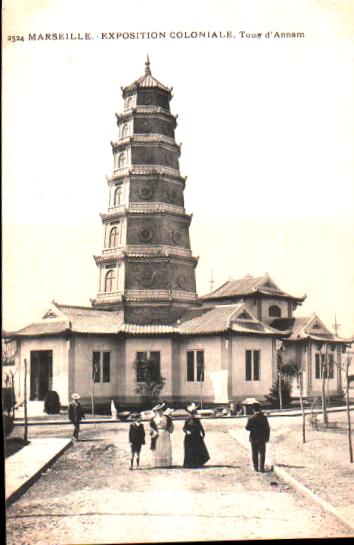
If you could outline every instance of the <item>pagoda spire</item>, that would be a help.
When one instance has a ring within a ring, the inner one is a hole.
[[[150,64],[149,55],[147,54],[145,65],[145,75],[151,75]]]

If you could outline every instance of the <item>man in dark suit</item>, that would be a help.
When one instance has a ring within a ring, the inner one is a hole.
[[[72,401],[68,407],[68,417],[74,426],[73,437],[77,441],[79,440],[80,422],[85,417],[84,412],[80,403],[78,400],[80,399],[80,395],[76,393],[72,394]]]
[[[266,444],[269,440],[270,434],[270,429],[267,417],[263,414],[259,403],[255,403],[253,406],[253,410],[254,414],[249,418],[246,426],[246,430],[250,431],[250,435],[249,439],[251,443],[252,451],[252,458],[254,470],[264,472],[265,457],[266,449]]]

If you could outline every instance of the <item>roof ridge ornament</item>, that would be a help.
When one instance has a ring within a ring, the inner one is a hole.
[[[150,62],[148,53],[147,55],[145,65],[145,75],[151,75]]]

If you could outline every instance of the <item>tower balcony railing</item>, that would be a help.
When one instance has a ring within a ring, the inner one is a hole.
[[[158,143],[158,144],[162,143],[166,144],[174,149],[180,149],[181,145],[176,143],[173,137],[171,137],[158,133],[134,133],[131,135],[120,136],[116,142],[111,141],[111,145],[114,152],[121,147],[129,144],[130,143]]]
[[[143,289],[145,290],[125,290],[125,301],[135,301],[137,302],[142,301],[174,301],[195,302],[198,298],[197,294],[193,292],[163,289],[164,290]]]
[[[149,256],[153,256],[158,255],[167,256],[172,255],[184,257],[192,257],[192,250],[188,248],[184,248],[166,245],[148,245],[127,245],[124,249],[125,253],[130,254],[139,254]]]
[[[103,250],[103,254],[105,255],[118,254],[122,253],[123,247],[124,246],[113,246],[115,247],[108,248],[104,248]]]
[[[147,213],[170,212],[174,214],[185,215],[185,209],[181,206],[173,205],[168,203],[160,202],[145,203],[141,202],[130,202],[127,210],[128,212]]]
[[[123,299],[123,295],[122,291],[110,291],[112,292],[99,293],[97,296],[96,300],[99,304],[105,302],[110,303],[121,302]]]
[[[186,180],[186,177],[182,177],[179,170],[174,168],[163,165],[139,164],[132,165],[119,168],[114,170],[113,175],[107,178],[108,183],[113,182],[118,179],[126,177],[130,175],[142,176],[152,176],[157,175],[164,176],[164,175],[179,179]]]
[[[127,205],[110,206],[107,213],[100,214],[102,219],[111,219],[116,216],[121,216],[127,213],[169,213],[181,215],[186,215],[184,207],[167,203],[161,202],[132,202]]]
[[[126,206],[125,204],[121,204],[119,205],[109,206],[108,209],[108,214],[101,214],[101,217],[105,216],[105,217],[111,214],[124,214],[126,211]]]

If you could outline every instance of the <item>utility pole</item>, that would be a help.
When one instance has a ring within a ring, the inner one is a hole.
[[[211,270],[210,286],[210,292],[214,291],[213,290],[214,282],[213,275],[213,271]]]
[[[350,414],[350,410],[349,403],[350,405],[349,394],[349,381],[350,383],[349,374],[349,369],[351,362],[351,358],[348,354],[346,365],[346,407],[348,426],[348,437],[349,451],[350,463],[353,463],[353,455],[352,438],[351,423]]]
[[[27,442],[28,434],[28,427],[27,406],[27,360],[25,357],[24,362],[24,373],[25,371],[24,380],[24,442]]]
[[[335,334],[336,336],[338,335],[338,331],[341,326],[341,324],[338,324],[337,321],[336,314],[335,317],[335,323],[331,325],[334,329]]]

